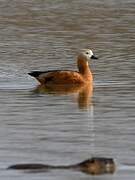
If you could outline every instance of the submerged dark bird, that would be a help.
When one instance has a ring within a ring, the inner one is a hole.
[[[35,169],[37,173],[39,171],[41,171],[46,172],[47,170],[56,169],[69,169],[81,171],[89,174],[96,175],[108,173],[114,173],[115,169],[115,164],[112,158],[96,157],[92,157],[94,158],[88,159],[86,160],[76,164],[70,165],[65,165],[67,166],[62,165],[58,166],[54,165],[38,164],[37,163],[35,164],[17,164],[9,166],[8,169],[25,170],[32,170],[32,173]]]

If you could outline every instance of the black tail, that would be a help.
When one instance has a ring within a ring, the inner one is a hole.
[[[46,168],[50,167],[48,165],[40,164],[14,164],[16,165],[12,165],[7,168],[8,169],[12,169],[25,170],[39,169]]]
[[[31,75],[29,76],[37,77],[44,72],[38,71],[33,71],[27,74]]]

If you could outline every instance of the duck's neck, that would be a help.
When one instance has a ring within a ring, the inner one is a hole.
[[[88,61],[80,59],[78,59],[77,63],[78,65],[79,73],[82,74],[82,77],[83,75],[84,79],[92,81],[93,79],[92,74],[89,67]]]

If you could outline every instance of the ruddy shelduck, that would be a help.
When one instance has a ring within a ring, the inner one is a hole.
[[[45,86],[48,87],[60,85],[64,86],[71,85],[69,86],[75,85],[91,83],[93,82],[93,79],[91,71],[89,67],[89,65],[88,61],[91,59],[99,59],[93,54],[92,50],[88,49],[83,49],[79,54],[77,58],[77,61],[78,71],[66,70],[61,70],[43,71],[33,71],[29,73],[27,73],[37,79],[40,83],[40,84]]]

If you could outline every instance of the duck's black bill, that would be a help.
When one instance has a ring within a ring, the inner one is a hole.
[[[91,58],[92,59],[98,59],[96,56],[92,55]]]

